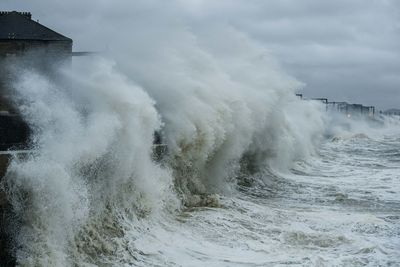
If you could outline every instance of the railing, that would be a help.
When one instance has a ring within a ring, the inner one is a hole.
[[[312,99],[303,98],[303,94],[296,94],[300,99],[307,100],[321,101],[326,107],[326,111],[333,110],[331,109],[344,113],[349,116],[352,115],[362,115],[374,116],[375,114],[375,107],[373,106],[365,106],[361,104],[353,104],[345,102],[330,101],[326,98],[310,98]]]

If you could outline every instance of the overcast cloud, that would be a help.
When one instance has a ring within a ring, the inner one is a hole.
[[[73,39],[75,50],[102,50],[114,46],[109,33],[119,31],[118,25],[135,17],[148,17],[147,24],[164,13],[178,23],[182,19],[189,24],[184,26],[206,29],[223,24],[235,28],[261,43],[280,61],[284,69],[299,80],[305,83],[305,87],[298,90],[308,97],[327,97],[332,100],[375,105],[382,109],[400,106],[400,0],[338,0],[332,1],[310,0],[224,0],[216,1],[190,0],[162,1],[134,1],[122,0],[116,1],[38,0],[34,1],[18,0],[1,0],[1,10],[32,11],[34,19],[39,20],[43,24]],[[146,31],[146,24],[141,30]]]

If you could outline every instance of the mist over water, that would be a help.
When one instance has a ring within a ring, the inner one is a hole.
[[[31,141],[32,153],[24,158],[13,158],[2,184],[13,207],[14,218],[13,239],[15,256],[20,266],[205,266],[324,266],[332,263],[353,266],[398,264],[399,208],[399,120],[395,118],[379,118],[376,124],[343,118],[332,118],[317,102],[300,100],[294,95],[301,83],[284,72],[270,54],[259,44],[231,27],[217,25],[206,31],[180,14],[175,21],[175,13],[168,9],[155,21],[141,15],[117,22],[121,28],[137,34],[134,39],[116,34],[112,49],[103,56],[75,59],[71,67],[61,67],[56,78],[51,78],[24,68],[16,68],[13,101],[33,132]],[[160,131],[169,151],[160,163],[152,158],[154,131]],[[146,31],[134,31],[146,25]],[[104,32],[109,33],[112,29],[105,27]]]

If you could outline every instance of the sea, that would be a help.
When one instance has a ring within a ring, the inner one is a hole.
[[[236,191],[229,196],[220,196],[220,207],[203,207],[187,208],[162,222],[155,222],[133,239],[132,243],[139,250],[135,253],[137,260],[134,264],[140,266],[400,266],[400,138],[398,133],[365,131],[349,133],[324,140],[318,149],[317,155],[306,162],[300,162],[288,172],[284,173],[263,170],[254,177],[255,183],[238,186]]]
[[[228,59],[220,60],[196,49],[198,53],[193,59],[186,54],[177,61],[159,60],[142,68],[120,68],[117,61],[104,58],[90,58],[61,70],[55,78],[22,67],[12,69],[15,73],[12,98],[21,115],[31,128],[30,153],[22,157],[14,156],[0,185],[12,207],[9,213],[10,257],[20,266],[308,266],[400,266],[400,117],[379,114],[360,116],[327,110],[321,101],[301,99],[294,94],[299,82],[257,57],[244,57],[225,64]],[[155,153],[154,135],[165,149]],[[256,46],[242,51],[257,51]]]

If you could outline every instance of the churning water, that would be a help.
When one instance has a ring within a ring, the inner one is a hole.
[[[393,118],[378,118],[371,122],[352,120],[329,114],[316,102],[297,99],[295,91],[301,84],[283,72],[260,45],[232,29],[220,28],[194,34],[183,29],[173,30],[161,38],[159,28],[149,23],[133,43],[121,42],[127,54],[116,55],[114,60],[93,58],[85,59],[49,78],[22,68],[14,68],[13,99],[17,108],[32,129],[31,145],[33,153],[23,158],[14,158],[1,184],[13,208],[10,232],[14,258],[20,266],[364,266],[400,266],[400,129],[399,119]],[[153,136],[155,131],[161,132],[169,151],[161,162],[152,159]]]
[[[10,231],[17,263],[23,266],[400,266],[400,124],[397,118],[378,118],[371,122],[352,120],[323,113],[318,104],[296,99],[290,90],[285,91],[276,84],[267,89],[254,87],[243,90],[241,82],[229,81],[232,92],[226,95],[223,89],[207,92],[196,86],[188,95],[177,90],[168,92],[181,100],[168,102],[168,94],[155,101],[140,87],[131,83],[105,60],[95,61],[84,75],[69,72],[62,74],[67,83],[55,82],[34,73],[20,70],[20,79],[14,84],[16,105],[33,130],[32,146],[35,152],[24,158],[13,158],[2,184],[13,207],[13,223]],[[154,130],[162,131],[169,150],[161,163],[151,159]],[[217,78],[219,84],[227,83],[226,78]],[[183,98],[190,102],[179,103]]]
[[[319,151],[319,155],[306,163],[300,164],[289,173],[283,174],[274,174],[265,170],[258,173],[253,184],[238,186],[238,191],[228,197],[221,197],[221,207],[215,208],[198,207],[182,211],[161,222],[153,222],[142,232],[132,235],[131,243],[135,248],[136,265],[143,266],[396,266],[400,265],[400,153],[400,140],[398,135],[382,135],[378,137],[369,137],[365,134],[358,134],[342,138],[324,141]]]

